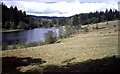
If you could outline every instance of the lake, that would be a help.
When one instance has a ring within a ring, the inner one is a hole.
[[[49,30],[53,31],[53,33],[57,36],[59,36],[59,30],[61,29],[57,28],[53,28],[55,27],[51,28],[38,28],[30,30],[17,31],[11,32],[3,32],[2,35],[2,42],[7,42],[11,43],[17,41],[21,41],[27,43],[39,41],[44,41],[45,39],[45,32],[46,34]]]

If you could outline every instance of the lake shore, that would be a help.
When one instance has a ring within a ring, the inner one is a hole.
[[[9,30],[5,29],[1,29],[0,32],[10,32],[23,31],[27,31],[24,29],[13,29]],[[49,27],[52,28],[59,28],[57,27]],[[33,29],[29,29],[27,30],[31,30]],[[36,29],[38,28],[33,28]],[[42,28],[42,27],[41,26],[41,28]]]
[[[23,31],[23,29],[15,29],[11,30],[1,30],[0,32],[12,32]]]

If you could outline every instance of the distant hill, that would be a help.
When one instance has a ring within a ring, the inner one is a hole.
[[[51,19],[56,19],[65,18],[67,17],[63,17],[51,16],[40,16],[30,15],[34,18],[38,18]]]

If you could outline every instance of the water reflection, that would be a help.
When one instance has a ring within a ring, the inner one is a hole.
[[[59,36],[59,28],[37,28],[35,29],[22,31],[8,32],[3,32],[2,35],[2,41],[5,42],[10,42],[11,43],[16,41],[20,41],[28,43],[31,42],[40,41],[44,41],[45,39],[45,32],[46,34],[49,30],[53,31],[56,36]]]

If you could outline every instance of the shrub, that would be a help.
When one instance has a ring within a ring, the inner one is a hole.
[[[114,27],[118,26],[116,25],[112,26]]]
[[[98,22],[96,25],[96,29],[100,29],[98,27]]]
[[[65,38],[69,37],[73,34],[76,33],[76,29],[74,27],[70,26],[65,26],[65,28],[60,30],[59,35],[60,38]]]
[[[28,25],[25,23],[21,21],[18,23],[18,24],[17,28],[22,29],[26,29]]]
[[[110,23],[107,22],[106,24],[108,25]]]
[[[36,42],[32,42],[27,44],[26,43],[25,47],[33,47],[38,45],[38,43]]]
[[[47,43],[40,41],[38,43],[39,46],[44,45]]]
[[[99,33],[102,34],[102,32]]]
[[[18,45],[17,47],[17,44],[13,44],[11,49],[17,49]]]
[[[67,27],[66,25],[65,30],[64,36],[65,38],[68,37],[72,34],[71,28],[68,26]]]
[[[8,48],[8,43],[7,42],[3,42],[2,45],[2,50],[7,50]]]
[[[84,27],[84,32],[89,32],[89,31],[88,27]]]
[[[113,30],[116,32],[118,30]]]
[[[92,27],[93,30],[97,29],[95,28],[97,27]]]
[[[59,37],[57,38],[63,38],[64,32],[63,28],[60,28],[59,33]]]
[[[111,31],[107,32],[110,33],[111,33]]]
[[[45,41],[48,45],[49,44],[53,43],[57,41],[57,39],[53,32],[49,30],[46,34],[45,32]]]

